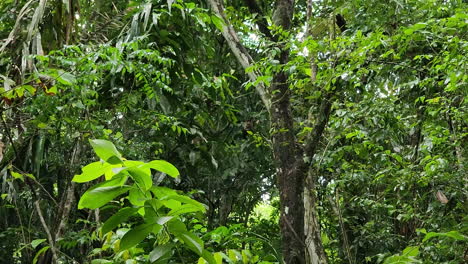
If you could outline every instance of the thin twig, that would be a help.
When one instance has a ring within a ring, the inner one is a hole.
[[[54,263],[58,263],[57,251],[56,250],[54,241],[52,237],[52,235],[48,226],[47,225],[42,213],[39,202],[39,200],[36,200],[34,203],[35,207],[42,225],[47,235],[47,236],[52,254],[53,261]]]

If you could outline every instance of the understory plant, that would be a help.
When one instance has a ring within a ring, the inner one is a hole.
[[[188,259],[186,251],[195,253],[192,260],[196,260],[198,256],[204,259],[209,263],[216,263],[212,254],[205,250],[203,241],[195,234],[188,229],[184,220],[191,215],[205,213],[204,205],[173,189],[157,185],[154,180],[165,175],[175,178],[179,177],[179,171],[171,164],[162,160],[154,160],[149,162],[126,160],[111,142],[104,140],[97,139],[89,141],[100,160],[89,164],[82,168],[82,173],[73,178],[74,182],[83,183],[103,178],[103,180],[89,188],[81,197],[78,204],[78,209],[101,209],[118,206],[119,210],[107,219],[99,229],[99,234],[103,242],[102,247],[93,250],[91,254],[95,256],[91,263],[168,263],[176,253],[181,258],[184,251],[184,258]]]

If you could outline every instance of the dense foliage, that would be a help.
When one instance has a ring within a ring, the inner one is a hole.
[[[468,261],[468,176],[467,171],[468,133],[468,2],[460,0],[329,1],[181,0],[93,0],[5,0],[0,2],[0,263],[338,263],[463,263]]]

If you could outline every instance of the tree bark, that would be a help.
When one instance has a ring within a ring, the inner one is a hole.
[[[316,204],[315,184],[316,178],[313,174],[314,173],[312,169],[309,169],[309,174],[305,182],[304,191],[304,205],[305,209],[304,214],[305,233],[306,239],[305,238],[306,250],[306,264],[323,264],[327,263],[327,259],[322,243],[321,239],[321,235]]]
[[[277,183],[280,195],[280,225],[282,240],[282,249],[284,262],[288,264],[305,264],[304,221],[304,209],[302,193],[304,178],[301,168],[302,166],[297,163],[303,161],[296,145],[297,144],[293,128],[293,120],[291,112],[290,99],[290,91],[287,82],[287,75],[283,71],[274,76],[270,91],[275,91],[271,111],[273,154],[277,169]],[[281,63],[287,62],[288,53],[284,50],[281,55]]]

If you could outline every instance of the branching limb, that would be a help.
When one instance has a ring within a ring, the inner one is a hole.
[[[207,0],[212,10],[217,16],[223,20],[222,33],[223,36],[226,40],[231,50],[241,65],[246,71],[248,68],[247,74],[252,82],[256,83],[255,87],[257,92],[261,98],[262,101],[268,111],[270,110],[271,102],[269,94],[267,94],[265,86],[262,82],[256,82],[260,74],[256,71],[249,69],[254,63],[252,58],[246,49],[242,44],[237,34],[229,20],[227,18],[224,12],[224,8],[222,2],[219,0]]]

